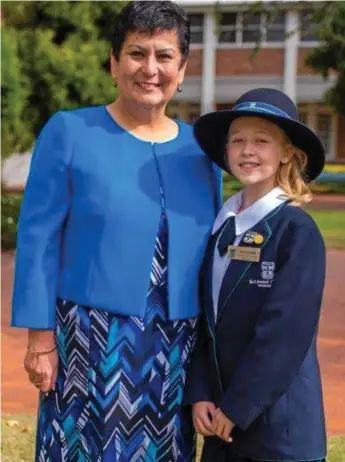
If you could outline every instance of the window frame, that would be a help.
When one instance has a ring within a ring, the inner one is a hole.
[[[223,49],[232,48],[248,48],[252,49],[257,47],[257,42],[243,41],[243,18],[248,11],[223,11],[219,14],[233,13],[236,14],[236,26],[221,25],[221,20],[219,21],[217,43],[217,48]],[[284,48],[286,39],[285,35],[286,31],[287,11],[283,8],[281,12],[284,16],[284,39],[277,41],[267,41],[267,22],[268,14],[265,12],[260,12],[260,22],[259,29],[262,35],[261,38],[260,47],[265,48]],[[219,33],[236,29],[236,38],[235,42],[229,42],[219,41]]]
[[[299,9],[298,14],[299,18],[298,19],[299,25],[298,30],[299,28],[299,43],[300,47],[314,47],[318,45],[319,44],[319,40],[315,39],[315,38],[311,40],[306,40],[302,38],[303,33],[302,32],[302,26],[303,28],[302,21],[302,17],[303,13],[313,10],[310,8]],[[312,25],[313,27],[317,26],[316,22]]]
[[[190,16],[201,16],[202,20],[202,21],[201,25],[196,25],[190,26],[190,33],[192,38],[192,32],[196,33],[201,32],[202,34],[202,38],[201,42],[194,42],[190,41],[190,45],[192,48],[195,47],[199,47],[203,46],[204,40],[204,32],[205,34],[204,27],[205,13],[203,12],[192,12],[188,13],[187,11],[187,16],[190,21]]]
[[[337,147],[337,135],[338,119],[338,115],[325,106],[319,105],[315,106],[315,105],[302,104],[298,106],[298,110],[299,114],[305,114],[306,116],[305,124],[310,128],[317,134],[318,134],[317,126],[318,122],[317,120],[319,115],[328,115],[330,118],[330,132],[329,149],[326,153],[326,161],[328,161],[336,159]]]

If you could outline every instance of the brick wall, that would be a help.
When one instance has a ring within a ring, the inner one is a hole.
[[[221,49],[217,50],[216,63],[216,76],[242,75],[282,75],[284,71],[284,49],[272,49],[266,48],[258,51],[254,54],[252,49]]]
[[[297,70],[297,75],[310,75],[315,74],[315,71],[311,68],[307,66],[306,67],[305,60],[306,56],[310,53],[311,49],[312,48],[300,48],[299,51],[298,55]]]
[[[201,49],[191,49],[190,52],[188,62],[187,60],[186,76],[201,76],[202,72],[202,68],[203,50]]]
[[[284,75],[284,49],[264,48],[253,54],[253,49],[218,49],[216,53],[216,76],[257,75]],[[188,76],[201,76],[202,72],[202,65],[203,49],[192,49],[188,60],[186,74]],[[307,55],[310,51],[310,48],[300,48],[298,53],[297,72],[298,75],[310,75],[315,73],[313,70],[305,65],[304,61]]]

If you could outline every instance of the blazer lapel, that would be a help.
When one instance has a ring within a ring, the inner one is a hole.
[[[246,273],[252,265],[260,265],[260,262],[252,262],[236,260],[232,259],[225,273],[222,283],[219,296],[217,322],[218,322],[227,303],[232,294]],[[265,246],[271,235],[271,230],[267,222],[267,217],[266,217],[258,223],[252,228],[245,232],[238,246],[247,247],[252,247],[257,249],[261,249]],[[256,238],[257,244],[255,241],[251,242],[254,236],[259,236]]]

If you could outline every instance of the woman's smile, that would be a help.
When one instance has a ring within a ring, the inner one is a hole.
[[[142,89],[147,91],[151,91],[156,90],[156,89],[161,87],[161,84],[157,83],[153,83],[149,82],[139,81],[140,82],[136,82],[136,85]]]

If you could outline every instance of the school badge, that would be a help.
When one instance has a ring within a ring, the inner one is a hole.
[[[264,239],[262,235],[253,231],[247,231],[243,239],[243,242],[249,244],[253,244],[253,243],[258,245],[263,243]]]
[[[254,238],[256,233],[251,231],[247,231],[243,239],[243,243],[244,242],[248,244],[250,244],[254,243]]]
[[[254,243],[257,244],[262,244],[264,240],[264,237],[261,235],[257,233],[256,233],[254,237]]]
[[[262,279],[267,280],[272,280],[274,277],[275,266],[275,262],[263,261],[261,264],[261,275]]]

